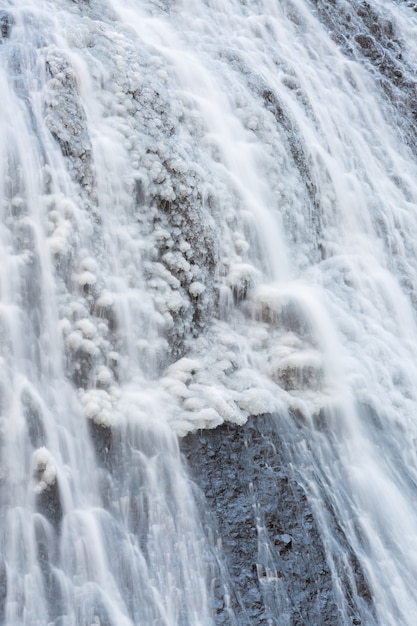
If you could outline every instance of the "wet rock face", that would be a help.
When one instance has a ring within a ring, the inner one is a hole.
[[[14,20],[13,16],[6,11],[0,11],[0,43],[1,41],[9,38],[12,28],[14,24]]]
[[[91,163],[91,156],[92,148],[87,126],[86,117],[79,93],[75,74],[68,61],[59,50],[51,46],[44,61],[50,78],[47,85],[47,106],[46,123],[52,135],[58,143],[64,156],[68,157],[72,176],[86,191],[91,191],[94,181],[94,176]]]
[[[395,107],[399,119],[398,123],[404,128],[404,140],[411,150],[415,151],[415,138],[417,133],[416,120],[417,115],[416,102],[416,82],[412,68],[408,65],[402,39],[398,27],[369,2],[363,1],[346,2],[342,0],[335,0],[331,2],[320,0],[311,0],[322,21],[330,31],[335,41],[340,45],[340,49],[349,57],[363,62],[375,75],[379,84],[382,88],[385,96]],[[415,3],[407,3],[410,10],[415,10]]]
[[[285,444],[281,439],[271,417],[250,418],[245,426],[224,425],[214,430],[189,435],[181,441],[181,448],[189,463],[191,474],[205,495],[207,505],[214,517],[217,525],[217,545],[221,540],[231,598],[231,607],[240,626],[291,624],[295,626],[329,625],[334,626],[344,623],[341,619],[332,586],[331,575],[317,527],[303,489],[293,476]],[[228,615],[225,603],[218,600],[216,624],[236,623]],[[351,621],[358,619],[352,610]]]

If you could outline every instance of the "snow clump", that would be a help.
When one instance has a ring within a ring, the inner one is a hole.
[[[38,482],[35,488],[35,492],[39,494],[56,483],[57,473],[56,466],[53,457],[46,447],[36,449],[32,456],[32,463],[33,473]]]

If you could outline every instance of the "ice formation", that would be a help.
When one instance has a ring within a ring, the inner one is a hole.
[[[57,476],[57,470],[52,456],[45,446],[38,449],[33,453],[32,462],[34,476],[37,480],[36,489],[37,493],[40,493],[54,484]]]

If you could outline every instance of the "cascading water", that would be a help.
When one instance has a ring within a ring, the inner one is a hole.
[[[189,479],[179,453],[178,436],[230,422],[242,426],[250,416],[269,416],[286,442],[289,461],[315,515],[338,608],[338,625],[415,626],[417,619],[417,437],[416,352],[417,203],[415,41],[417,18],[412,5],[393,0],[349,1],[256,0],[108,0],[9,0],[0,9],[1,154],[0,301],[1,432],[0,481],[0,623],[9,626],[82,626],[252,624],[312,624],[310,615],[297,622],[282,583],[261,508],[255,508],[258,547],[257,570],[269,611],[263,621],[237,615],[229,600],[234,586],[220,546],[213,541],[202,501]]]

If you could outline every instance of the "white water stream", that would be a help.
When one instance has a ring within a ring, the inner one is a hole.
[[[357,52],[346,57],[331,30],[322,25],[314,4],[301,0],[227,0],[139,1],[18,0],[1,3],[0,90],[0,413],[0,623],[9,626],[209,625],[217,622],[211,605],[213,552],[204,535],[188,479],[178,452],[177,435],[229,422],[243,424],[248,416],[271,413],[297,431],[291,455],[318,520],[340,607],[340,624],[349,624],[346,579],[355,593],[352,567],[333,534],[334,518],[363,571],[374,602],[361,608],[364,625],[413,626],[417,623],[417,290],[417,164],[406,125],[406,113],[385,96],[377,70]],[[394,23],[404,75],[416,69],[417,14],[404,3],[373,0],[372,5],[384,24]],[[291,624],[291,617],[276,615],[276,624]],[[359,4],[342,4],[357,16]]]

